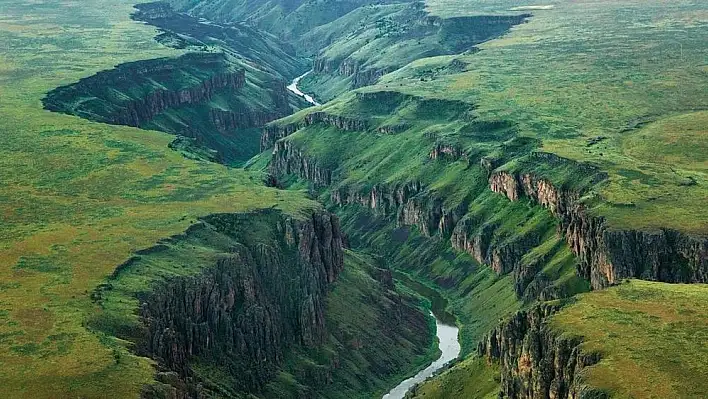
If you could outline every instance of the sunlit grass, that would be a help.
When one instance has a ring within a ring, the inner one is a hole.
[[[609,289],[582,295],[578,302],[562,310],[552,318],[552,326],[562,332],[583,337],[583,349],[587,351],[599,351],[603,359],[585,373],[583,378],[592,386],[607,389],[613,393],[613,397],[641,399],[648,398],[705,398],[708,394],[708,348],[705,344],[708,340],[708,286],[667,284],[635,280]]]

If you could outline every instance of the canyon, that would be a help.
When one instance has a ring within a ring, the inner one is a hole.
[[[12,3],[0,10],[0,38],[8,40],[7,57],[0,53],[0,129],[3,134],[0,259],[10,267],[0,270],[0,363],[8,365],[0,381],[11,397],[71,397],[212,398],[518,398],[705,397],[703,342],[708,321],[708,240],[704,141],[706,96],[699,63],[705,48],[701,6],[690,2],[637,4],[626,0],[600,5],[588,1],[552,6],[522,6],[506,0],[471,4],[455,1],[166,1],[134,5],[128,0],[105,6],[94,0],[80,7],[50,0],[48,4]],[[681,28],[680,53],[672,53],[676,34],[643,22],[627,24],[626,15]]]

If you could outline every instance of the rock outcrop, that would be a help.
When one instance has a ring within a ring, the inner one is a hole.
[[[260,145],[261,151],[265,151],[265,150],[274,146],[275,142],[293,133],[298,130],[302,125],[298,123],[292,123],[294,124],[280,125],[266,125],[263,130],[261,137]]]
[[[364,131],[368,130],[368,125],[367,121],[341,116],[320,111],[318,112],[313,112],[305,116],[305,125],[312,125],[318,123],[323,123],[327,125],[332,126],[345,131]]]
[[[514,202],[523,196],[531,199],[548,209],[560,220],[560,231],[580,261],[579,274],[590,280],[593,289],[603,288],[627,278],[632,278],[681,283],[708,283],[708,238],[693,236],[669,229],[659,229],[651,231],[609,228],[604,217],[592,215],[580,199],[583,192],[557,187],[547,179],[536,176],[532,173],[499,171],[492,174],[489,179],[490,190],[503,194]],[[598,174],[596,183],[605,177],[598,172],[591,171]],[[543,157],[559,158],[549,154],[542,154]],[[549,162],[560,162],[560,159],[550,159]]]
[[[463,150],[458,146],[453,144],[437,143],[429,153],[429,158],[434,160],[442,158],[447,158],[452,160],[456,160],[463,156]]]
[[[490,361],[499,361],[501,370],[501,387],[500,398],[519,399],[549,398],[562,399],[603,399],[608,397],[604,392],[591,388],[584,384],[580,378],[580,370],[597,363],[601,357],[595,353],[585,353],[580,349],[581,339],[577,337],[568,337],[552,330],[546,323],[547,318],[558,309],[560,305],[551,305],[543,303],[525,311],[520,311],[491,331],[478,345],[478,355],[484,357]]]
[[[200,396],[212,388],[201,385],[199,374],[192,369],[193,362],[217,365],[228,377],[233,389],[242,392],[257,392],[274,376],[287,348],[293,345],[309,347],[321,344],[326,337],[324,311],[328,287],[337,277],[343,266],[343,240],[336,216],[317,210],[303,220],[284,216],[273,210],[257,214],[228,214],[214,215],[204,218],[201,229],[212,229],[239,242],[212,267],[205,269],[199,276],[169,278],[141,297],[140,315],[145,325],[145,335],[140,346],[140,352],[158,361],[160,368],[176,374],[176,382],[167,390],[177,395]],[[260,229],[257,233],[242,230],[245,225]],[[156,391],[156,387],[146,388],[145,398]]]
[[[468,213],[468,203],[463,201],[453,206],[445,206],[443,199],[436,193],[429,190],[417,181],[390,184],[376,184],[370,187],[340,185],[331,189],[330,198],[331,203],[338,206],[357,204],[371,209],[381,217],[393,220],[400,226],[413,225],[417,226],[422,234],[429,237],[437,234],[442,237],[449,237],[453,248],[471,254],[478,262],[487,264],[499,274],[514,273],[519,276],[530,273],[530,269],[521,264],[522,257],[535,247],[541,244],[543,238],[555,227],[550,223],[539,223],[515,235],[501,231],[499,225],[487,221],[485,216],[477,217]],[[306,155],[296,144],[289,140],[281,140],[275,143],[270,172],[276,182],[281,177],[292,174],[312,182],[316,188],[331,187],[333,183],[334,169],[322,165],[316,158]],[[524,283],[518,285],[517,292],[521,298],[529,284],[533,283],[534,277],[524,276]],[[544,290],[540,287],[536,290],[540,293]]]
[[[260,145],[262,151],[272,147],[279,140],[295,132],[299,129],[303,127],[320,123],[346,131],[367,131],[369,127],[366,121],[356,119],[328,113],[321,111],[308,113],[302,121],[283,125],[268,125],[264,127],[261,137]]]
[[[314,158],[307,155],[290,141],[286,140],[280,140],[275,143],[270,167],[271,175],[276,177],[291,174],[310,181],[317,187],[324,187],[330,185],[332,181],[332,170],[323,166]]]
[[[102,122],[133,126],[139,126],[151,120],[157,115],[168,109],[185,105],[202,103],[211,99],[214,94],[222,90],[237,90],[244,86],[245,80],[245,70],[232,70],[222,55],[216,54],[188,54],[176,59],[160,59],[121,64],[112,70],[100,72],[71,85],[58,88],[50,92],[43,101],[46,109],[78,115]],[[213,73],[196,84],[168,89],[164,86],[176,86],[172,81],[172,75],[182,70],[192,70],[192,68]],[[116,95],[114,90],[139,90],[144,94]],[[91,96],[91,101],[84,101],[76,106],[75,99],[84,96]]]
[[[149,121],[157,115],[168,109],[188,104],[197,104],[210,100],[216,92],[224,89],[237,90],[241,88],[246,80],[244,70],[231,73],[220,73],[213,76],[197,85],[188,88],[175,91],[167,90],[156,90],[142,98],[131,101],[123,105],[121,111],[106,116],[106,122],[110,123],[137,127]]]

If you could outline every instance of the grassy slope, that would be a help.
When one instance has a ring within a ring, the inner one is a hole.
[[[375,216],[360,208],[350,206],[338,211],[341,217],[344,230],[349,233],[354,247],[369,251],[377,257],[380,263],[406,274],[410,278],[440,293],[449,300],[440,307],[445,308],[456,316],[460,327],[460,339],[463,356],[476,350],[476,342],[502,318],[520,309],[522,304],[517,298],[513,289],[513,282],[510,276],[498,277],[488,266],[481,266],[467,254],[454,253],[448,243],[438,239],[422,237],[415,229],[395,229],[395,223],[376,221]]]
[[[0,377],[3,394],[8,397],[135,397],[142,383],[152,379],[152,369],[148,361],[125,354],[122,363],[116,364],[112,350],[83,326],[88,316],[98,312],[88,293],[135,250],[152,245],[157,239],[183,231],[197,216],[215,212],[238,211],[273,205],[293,211],[305,202],[299,194],[266,189],[258,184],[261,177],[211,164],[190,162],[167,148],[170,135],[94,123],[42,110],[40,99],[47,91],[123,62],[177,54],[153,41],[154,30],[129,20],[131,1],[66,3],[52,1],[41,4],[3,0],[0,4],[0,40],[5,48],[0,54],[0,176],[0,213],[3,227],[0,231],[0,361],[3,371]]]
[[[445,0],[432,0],[427,3],[432,13],[443,16],[507,13],[516,5],[555,4],[554,8],[530,10],[535,16],[502,38],[483,44],[478,54],[424,58],[384,77],[378,85],[358,90],[362,92],[393,90],[425,98],[455,100],[469,104],[470,111],[447,117],[442,113],[422,113],[419,106],[369,107],[350,92],[322,106],[319,110],[370,121],[375,126],[407,122],[413,127],[394,136],[363,132],[344,132],[312,125],[288,137],[326,167],[333,167],[346,185],[365,189],[373,184],[420,180],[453,204],[473,193],[480,193],[487,180],[462,161],[428,161],[427,153],[436,142],[456,144],[474,156],[508,154],[518,156],[536,148],[597,166],[609,174],[609,183],[597,188],[594,212],[607,218],[611,226],[619,228],[669,228],[700,235],[708,234],[708,176],[705,169],[705,112],[708,102],[705,79],[707,52],[703,39],[708,28],[706,6],[687,1],[672,2],[627,0],[612,2],[524,2],[497,0],[469,3]],[[410,269],[419,278],[445,282],[458,273],[468,273],[471,280],[478,278],[453,260],[457,255],[441,256],[440,262],[423,257],[429,247],[414,242],[419,251],[401,252],[393,266]],[[543,165],[511,163],[508,167],[537,168],[539,173],[550,174],[553,181],[567,187],[588,186],[575,172],[550,170]],[[491,196],[482,193],[473,209],[494,209],[514,229],[513,219],[524,214],[521,208],[506,209]],[[462,121],[472,115],[482,121],[504,121],[519,128],[515,131],[469,131]],[[491,303],[468,310],[453,307],[463,323],[463,339],[478,335],[464,328],[474,323],[470,315],[489,309],[491,318],[505,315]],[[363,243],[379,250],[391,243],[392,236],[371,237],[365,221],[353,221],[352,236],[364,234]],[[572,258],[564,248],[548,264],[548,269],[569,262],[571,274],[559,273],[571,287],[581,283],[572,274]],[[462,373],[431,384],[466,384]],[[285,119],[281,123],[295,122],[310,110]],[[550,238],[528,256],[541,252],[555,238]],[[495,298],[490,291],[481,290],[479,299]],[[454,60],[462,61],[463,70],[450,68]],[[447,393],[437,386],[424,387],[430,392]],[[605,137],[595,145],[588,145],[588,138]],[[482,312],[475,317],[493,324]],[[512,294],[510,284],[499,292]],[[420,268],[415,262],[421,259],[428,263]],[[519,305],[501,307],[511,311]],[[451,108],[441,103],[438,110]]]
[[[613,397],[642,399],[655,398],[708,398],[708,345],[708,285],[675,285],[633,280],[616,287],[601,291],[581,295],[579,301],[563,310],[552,318],[552,326],[560,331],[584,337],[583,349],[590,351],[599,351],[603,357],[600,363],[592,367],[584,374],[584,378],[590,385],[606,389],[613,393]]]
[[[470,357],[458,363],[453,367],[448,369],[426,383],[417,387],[407,395],[411,398],[423,398],[427,399],[436,398],[497,399],[499,391],[499,369],[497,365],[487,365],[484,360],[474,357]]]
[[[482,52],[467,55],[424,58],[384,77],[379,84],[361,91],[393,90],[422,97],[461,101],[477,107],[466,114],[484,121],[503,121],[519,128],[514,134],[481,139],[463,129],[460,118],[433,118],[416,111],[397,110],[394,118],[379,118],[376,125],[404,121],[414,124],[412,130],[394,137],[356,137],[343,154],[331,160],[352,180],[387,181],[416,178],[431,180],[431,167],[424,164],[426,150],[439,140],[457,141],[472,153],[494,154],[501,141],[517,136],[535,142],[527,148],[537,148],[571,159],[590,163],[609,173],[609,182],[598,189],[594,212],[607,217],[611,226],[618,228],[672,228],[693,234],[708,234],[708,176],[705,171],[704,141],[705,110],[708,106],[704,65],[708,50],[703,44],[707,21],[705,7],[688,1],[671,3],[626,0],[618,2],[578,2],[557,4],[553,9],[536,10],[529,23],[517,26],[505,37],[480,45]],[[322,107],[328,112],[354,116],[362,113],[353,94],[345,94]],[[575,174],[557,177],[557,183],[573,186]],[[507,10],[514,2],[494,2],[498,10]],[[453,59],[466,65],[461,71],[449,68]],[[692,154],[688,161],[676,161],[676,154]],[[651,156],[636,151],[642,146],[652,149]],[[445,17],[451,11],[443,6],[438,12]],[[588,140],[600,136],[604,138],[592,146]],[[318,148],[308,144],[308,150],[317,156]],[[437,10],[435,1],[429,3],[431,10]],[[400,147],[400,140],[414,141]],[[351,134],[340,140],[352,141]],[[465,14],[461,3],[457,12]],[[655,147],[655,140],[665,144]]]

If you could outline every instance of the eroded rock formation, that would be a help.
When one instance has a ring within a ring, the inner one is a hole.
[[[560,334],[552,330],[546,322],[549,316],[559,309],[559,305],[551,305],[543,303],[525,311],[520,311],[489,333],[478,345],[478,355],[492,361],[499,361],[501,368],[501,388],[500,397],[514,399],[552,398],[559,399],[603,399],[608,397],[604,392],[591,388],[584,384],[580,378],[580,371],[586,367],[596,364],[601,358],[597,353],[585,353],[580,349],[581,339]]]
[[[318,210],[303,220],[284,216],[269,210],[260,214],[224,214],[208,216],[197,229],[212,229],[239,241],[231,251],[197,276],[167,279],[142,297],[140,315],[145,325],[145,335],[140,351],[158,361],[161,368],[177,374],[179,383],[159,387],[162,391],[183,394],[186,386],[190,396],[198,396],[211,389],[201,385],[199,375],[194,373],[192,368],[194,361],[216,365],[227,374],[234,390],[244,392],[257,392],[273,377],[288,347],[295,345],[310,347],[322,343],[326,336],[324,312],[327,289],[343,268],[343,241],[337,217]],[[157,387],[146,387],[146,397],[154,397]],[[244,225],[260,228],[258,232],[241,231]],[[243,222],[248,218],[264,218],[263,223]]]
[[[512,173],[501,171],[492,173],[489,179],[490,190],[503,194],[513,201],[526,196],[548,209],[560,220],[559,230],[581,262],[579,274],[590,280],[594,289],[603,288],[627,278],[634,278],[679,283],[708,282],[708,238],[693,236],[669,229],[657,229],[652,231],[610,228],[603,217],[593,215],[580,200],[583,192],[557,187],[547,179],[523,172]],[[549,153],[543,157],[553,157]]]

